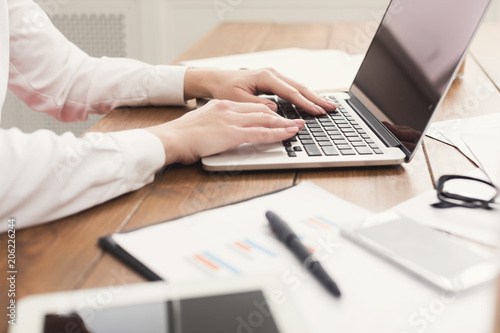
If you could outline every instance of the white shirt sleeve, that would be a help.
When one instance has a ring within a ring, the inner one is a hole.
[[[153,66],[136,60],[120,58],[94,58],[89,56],[64,37],[53,25],[41,8],[31,0],[8,0],[9,12],[10,44],[9,89],[34,110],[47,113],[57,119],[63,121],[86,120],[89,112],[103,114],[119,106],[135,106],[151,104],[184,105],[183,87],[186,67],[178,66]]]
[[[161,141],[151,133],[142,129],[103,134],[91,132],[80,139],[69,133],[58,136],[48,130],[41,130],[31,134],[25,134],[16,129],[0,130],[0,232],[5,231],[8,218],[16,217],[18,229],[57,219],[83,210],[143,186],[153,180],[155,171],[162,167],[165,157]],[[119,106],[128,105],[163,104],[184,104],[183,87],[185,68],[172,66],[152,66],[135,60],[103,58],[99,59],[90,57],[64,38],[54,27],[40,8],[30,0],[7,0],[9,11],[10,43],[9,88],[29,106],[37,111],[44,112],[61,121],[85,120],[89,112],[106,113]]]
[[[140,129],[110,133],[88,133],[82,138],[77,138],[69,132],[59,136],[47,130],[40,130],[30,134],[26,134],[17,129],[4,130],[0,128],[0,154],[2,162],[0,164],[0,232],[5,232],[7,225],[7,220],[11,217],[16,217],[17,229],[57,219],[80,211],[111,199],[117,196],[137,189],[152,181],[155,173],[163,165],[165,158],[161,141],[150,132]]]

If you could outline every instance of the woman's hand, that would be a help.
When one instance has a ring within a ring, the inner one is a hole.
[[[218,153],[237,146],[243,143],[269,143],[285,140],[293,136],[304,126],[304,120],[292,120],[281,117],[264,104],[246,103],[239,103],[227,101],[212,100],[204,106],[196,110],[192,111],[173,121],[146,129],[160,138],[164,146],[166,159],[165,165],[177,162],[185,164],[192,164],[202,157]]]
[[[312,115],[317,115],[324,114],[328,111],[334,111],[338,106],[330,100],[322,97],[318,95],[303,85],[284,76],[272,69],[244,70],[191,69],[188,69],[186,73],[184,90],[186,99],[207,97],[224,100],[230,100],[240,102],[247,102],[263,104],[267,105],[271,110],[276,111],[276,105],[267,99],[256,96],[264,93],[277,95],[291,102]]]

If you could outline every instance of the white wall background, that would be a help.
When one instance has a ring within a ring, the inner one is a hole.
[[[37,0],[52,14],[71,12],[89,13],[93,12],[102,13],[118,12],[126,14],[127,20],[127,47],[129,56],[153,63],[169,63],[205,34],[223,21],[265,21],[288,22],[316,22],[361,21],[378,20],[388,4],[390,0]],[[488,20],[500,20],[500,0],[495,0],[488,16]]]
[[[209,31],[224,21],[320,22],[357,21],[378,21],[390,0],[35,0],[43,7],[64,34],[92,56],[110,55],[134,58],[155,64],[168,64]],[[2,122],[1,127],[8,128],[15,126],[26,132],[31,132],[39,128],[47,128],[58,133],[71,131],[78,135],[87,129],[101,117],[93,114],[88,121],[69,124],[60,123],[45,115],[36,113],[30,110],[10,92],[2,111]],[[490,9],[488,20],[500,21],[500,0],[494,0],[493,5]]]

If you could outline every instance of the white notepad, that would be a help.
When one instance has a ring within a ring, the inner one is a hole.
[[[365,55],[351,55],[339,50],[309,50],[296,48],[283,49],[218,57],[185,61],[180,64],[193,67],[204,67],[226,69],[254,69],[271,67],[277,70],[284,75],[289,77],[304,84],[313,90],[318,91],[326,90],[331,91],[347,91],[351,85]]]

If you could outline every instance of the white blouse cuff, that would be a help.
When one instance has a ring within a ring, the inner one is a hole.
[[[185,105],[184,94],[184,80],[186,71],[188,67],[182,66],[169,66],[159,65],[154,67],[154,69],[151,74],[153,76],[148,80],[149,84],[149,103],[152,105]]]
[[[163,145],[160,139],[148,131],[143,129],[132,129],[134,130],[121,131],[107,134],[114,139],[123,155],[126,169],[126,176],[129,189],[135,189],[153,181],[155,172],[161,168],[165,162],[165,154]]]

